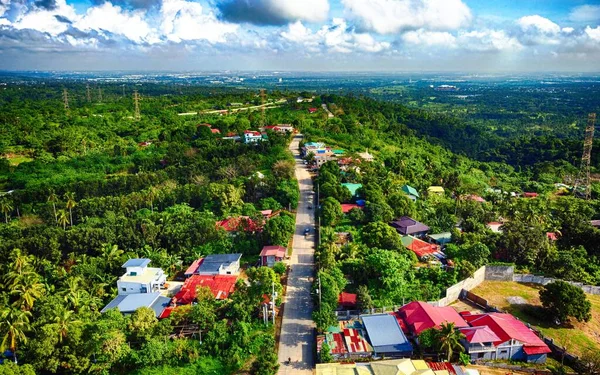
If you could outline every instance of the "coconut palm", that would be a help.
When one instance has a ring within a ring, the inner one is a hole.
[[[11,202],[7,199],[2,199],[0,202],[0,210],[4,213],[5,217],[5,222],[8,223],[8,218],[13,209],[12,202]]]
[[[102,257],[105,261],[107,265],[110,269],[114,268],[116,266],[120,266],[120,265],[124,251],[119,249],[117,245],[104,244],[101,249]]]
[[[75,196],[73,192],[69,192],[64,194],[64,198],[66,199],[66,207],[69,211],[70,224],[72,227],[73,223],[72,210],[77,204],[75,200]]]
[[[29,319],[31,315],[30,311],[25,311],[8,307],[0,311],[0,334],[2,338],[0,345],[0,352],[3,352],[8,349],[12,351],[16,362],[16,357],[15,353],[19,343],[27,343],[27,338],[25,334],[31,327]]]
[[[52,203],[52,204],[55,220],[58,224],[57,217],[56,204],[58,201],[58,197],[54,191],[51,191],[47,199],[47,201]]]
[[[154,201],[157,197],[157,192],[156,188],[152,187],[146,191],[146,195],[145,197],[148,203],[150,203],[151,209],[152,213],[153,211],[153,203]]]
[[[460,351],[464,351],[464,349],[460,342],[461,339],[465,338],[464,334],[457,329],[454,324],[455,323],[442,323],[439,329],[436,336],[441,350],[447,353],[447,358],[448,362],[450,362],[455,350],[458,352]]]
[[[12,305],[16,307],[19,307],[23,310],[28,311],[32,309],[35,301],[41,297],[44,294],[45,290],[44,284],[40,282],[40,277],[33,272],[15,280],[12,287],[10,294],[18,296],[18,299]]]
[[[59,224],[63,226],[63,230],[66,230],[66,225],[69,224],[69,219],[67,214],[66,211],[62,210],[59,210],[57,213],[57,221]]]
[[[63,339],[67,338],[69,331],[73,325],[81,323],[81,321],[74,319],[74,312],[65,308],[61,306],[61,307],[55,310],[54,324],[56,325],[56,329],[58,336],[59,342],[63,342]]]

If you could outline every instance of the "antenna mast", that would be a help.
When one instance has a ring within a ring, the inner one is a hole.
[[[261,124],[264,128],[266,122],[265,117],[265,100],[266,96],[265,93],[265,89],[260,89],[261,104]]]
[[[133,95],[135,108],[135,113],[134,117],[136,121],[139,121],[141,117],[140,115],[139,100],[140,98],[137,90],[134,90],[134,97]]]
[[[588,118],[587,125],[585,129],[585,135],[583,152],[578,176],[575,182],[573,191],[576,196],[586,199],[590,199],[591,195],[590,170],[591,153],[593,144],[594,133],[595,129],[596,113],[589,113]]]
[[[90,101],[91,103],[91,96],[89,84],[90,83],[86,84],[86,94],[88,104]]]
[[[63,97],[64,107],[65,111],[68,111],[69,109],[68,96],[68,92],[66,88],[64,88],[63,91]]]
[[[102,90],[99,86],[98,91],[98,98],[99,102],[102,102]]]

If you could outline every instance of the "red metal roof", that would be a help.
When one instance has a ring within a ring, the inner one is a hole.
[[[362,209],[363,207],[360,206],[356,204],[351,204],[343,203],[342,205],[341,203],[342,212],[344,213],[348,213],[351,209],[356,208]]]
[[[436,371],[441,371],[445,370],[449,372],[451,374],[456,374],[456,372],[454,368],[451,363],[447,362],[426,362],[427,365],[431,370]]]
[[[551,351],[545,343],[529,328],[523,323],[510,314],[502,313],[490,313],[484,314],[465,316],[465,319],[473,326],[488,326],[500,339],[493,344],[497,345],[512,339],[517,340],[524,344],[525,348],[534,354],[550,353]]]
[[[558,240],[557,239],[557,234],[553,232],[547,232],[546,234],[548,239],[554,241]]]
[[[348,351],[352,353],[369,352],[371,351],[370,345],[366,341],[359,331],[355,329],[349,328],[344,328],[343,330],[344,338]]]
[[[469,195],[464,196],[464,199],[469,200],[476,201],[481,203],[485,203],[487,201],[481,197],[477,195],[473,194],[469,194]]]
[[[355,307],[357,303],[357,295],[352,293],[341,292],[339,296],[338,301],[339,305],[346,307]]]
[[[211,129],[211,132],[214,134],[219,134],[221,133],[219,129]]]
[[[406,247],[417,255],[417,257],[421,258],[427,255],[431,255],[436,253],[440,251],[439,245],[428,243],[417,238],[413,238],[415,239],[408,245]]]
[[[244,230],[250,232],[260,231],[263,229],[256,222],[247,216],[241,216],[239,217],[231,217],[217,222],[217,228],[222,228],[227,231],[230,232]]]
[[[261,257],[266,256],[274,256],[280,258],[285,258],[286,248],[280,246],[272,245],[270,246],[264,246],[260,254]]]
[[[235,288],[235,284],[237,280],[237,276],[231,275],[193,275],[185,281],[180,291],[176,294],[174,298],[177,304],[190,304],[195,300],[197,287],[202,286],[209,287],[215,298],[220,300],[228,298]]]
[[[313,113],[317,111],[319,109],[312,107],[308,109],[309,113]]]
[[[187,276],[188,275],[192,275],[195,273],[202,263],[204,259],[205,258],[201,258],[196,260],[188,267],[184,274]]]
[[[524,197],[529,198],[533,198],[538,197],[538,193],[532,192],[524,192],[523,195]]]
[[[460,331],[465,335],[466,339],[469,343],[481,343],[496,342],[501,339],[487,326],[479,326],[477,327],[460,328]]]
[[[467,322],[451,307],[436,307],[427,303],[419,301],[414,301],[399,309],[399,313],[406,323],[411,333],[418,335],[423,331],[430,328],[439,328],[442,323],[449,322],[454,323],[457,328],[468,327]]]

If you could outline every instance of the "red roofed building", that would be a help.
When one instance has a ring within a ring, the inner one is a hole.
[[[310,113],[314,113],[318,111],[318,109],[314,107],[312,107],[308,109],[309,114]]]
[[[465,320],[473,327],[480,327],[487,326],[499,339],[493,342],[495,350],[491,355],[490,359],[506,359],[531,362],[536,363],[545,363],[547,356],[551,351],[549,347],[529,328],[523,323],[510,314],[502,313],[486,313],[488,314],[464,315]]]
[[[348,309],[352,309],[356,308],[357,302],[357,295],[352,293],[341,292],[339,296],[338,301],[338,305],[344,308]]]
[[[524,192],[523,195],[525,198],[534,198],[538,197],[538,193],[532,192]]]
[[[218,129],[211,129],[211,132],[214,134],[221,134],[220,130]]]
[[[264,266],[273,267],[276,262],[281,262],[285,257],[286,252],[286,248],[281,246],[272,245],[270,246],[264,246],[260,254],[261,265]]]
[[[552,232],[547,232],[546,234],[548,239],[552,241],[556,241],[558,239],[557,234],[558,233]]]
[[[247,216],[241,216],[239,217],[231,217],[217,222],[216,224],[217,228],[221,228],[228,232],[237,232],[241,231],[250,232],[258,232],[262,231],[262,225],[256,222]]]
[[[494,343],[501,339],[487,326],[478,326],[476,327],[461,328],[460,331],[465,335],[465,339],[462,340],[462,344],[466,348],[466,352],[471,356],[471,360],[495,359],[496,349]]]
[[[363,209],[363,207],[362,207],[357,204],[352,204],[342,203],[341,205],[342,211],[343,213],[347,213],[354,208]]]
[[[195,300],[196,296],[197,287],[202,286],[209,288],[216,299],[221,300],[227,299],[234,290],[237,279],[237,276],[233,275],[193,275],[185,281],[180,291],[174,297],[173,302],[179,305],[191,304]]]
[[[487,202],[481,197],[477,195],[473,194],[471,194],[463,196],[463,199],[466,200],[476,201],[477,202],[483,203]]]
[[[439,246],[435,244],[428,243],[419,239],[415,237],[409,236],[403,236],[401,240],[402,244],[408,249],[414,252],[419,259],[429,258],[438,256],[441,257],[445,257],[441,251]]]
[[[416,336],[425,330],[431,328],[439,328],[442,323],[449,322],[454,323],[456,328],[469,327],[466,321],[451,307],[437,307],[421,301],[414,301],[399,309],[397,314],[403,319],[410,334]]]

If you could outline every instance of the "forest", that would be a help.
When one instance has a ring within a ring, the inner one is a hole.
[[[132,88],[109,83],[88,85],[73,81],[47,81],[44,85],[14,84],[0,91],[0,208],[3,218],[0,228],[1,320],[2,347],[18,355],[18,367],[7,357],[0,373],[46,374],[209,373],[229,374],[241,370],[256,374],[275,374],[277,367],[273,326],[263,327],[259,304],[274,282],[281,288],[279,275],[267,267],[255,268],[261,247],[272,244],[286,246],[294,229],[292,215],[299,198],[287,136],[268,131],[267,140],[251,145],[220,137],[269,124],[291,124],[306,136],[303,142],[318,141],[342,150],[355,161],[366,149],[375,159],[343,169],[332,161],[323,164],[314,180],[320,195],[321,239],[316,254],[323,306],[314,316],[319,328],[332,324],[339,291],[357,292],[361,307],[401,304],[412,299],[431,300],[441,298],[446,287],[472,274],[479,266],[496,262],[513,263],[521,270],[600,286],[600,231],[589,222],[597,217],[599,185],[593,184],[593,200],[583,200],[555,187],[575,175],[582,147],[581,140],[531,136],[527,142],[502,142],[460,117],[361,96],[268,90],[266,101],[282,103],[266,111],[232,111],[233,104],[260,105],[261,97],[253,90],[143,83]],[[242,252],[248,281],[239,283],[231,298],[220,302],[200,293],[196,304],[160,321],[143,309],[129,316],[99,310],[116,295],[115,281],[122,272],[121,266],[128,258],[145,257],[174,277],[201,255]],[[452,232],[452,242],[446,250],[455,267],[423,267],[388,222],[404,214],[429,225],[433,233]],[[243,230],[234,237],[217,228],[217,221],[234,216],[246,216],[264,227],[258,232]],[[189,321],[201,327],[202,340],[172,337],[173,328]],[[364,209],[342,214],[341,204],[365,200]],[[400,188],[407,183],[424,195],[414,203]],[[135,117],[132,89],[141,93],[139,122]],[[337,232],[351,233],[353,241],[338,247]],[[424,194],[431,185],[444,186],[444,195],[428,196]],[[265,222],[259,210],[281,211],[280,215]],[[356,197],[339,184],[361,183]],[[534,192],[536,199],[510,197],[510,192]],[[502,233],[490,231],[489,222],[502,222]],[[595,169],[600,163],[596,152],[591,160]],[[319,109],[326,103],[334,117]],[[485,203],[465,198],[480,195]],[[210,111],[230,109],[225,115]]]

